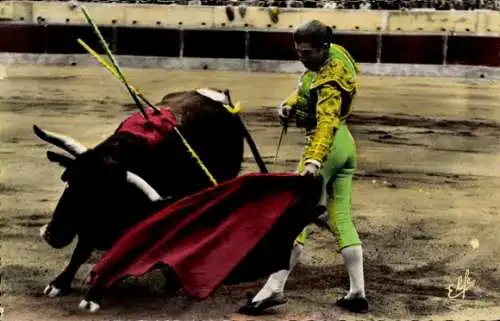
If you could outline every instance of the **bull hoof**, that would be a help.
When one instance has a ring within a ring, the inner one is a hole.
[[[81,301],[79,304],[79,308],[83,310],[86,310],[92,313],[96,312],[101,308],[100,304],[102,300],[104,294],[104,290],[101,286],[92,286],[89,291]]]
[[[100,305],[97,303],[92,301],[88,301],[84,299],[79,303],[79,308],[83,310],[86,310],[92,313],[94,313],[98,311],[100,309]]]
[[[64,291],[61,289],[57,287],[52,284],[50,284],[46,286],[43,292],[44,294],[45,295],[52,298],[60,295],[63,294]]]
[[[68,276],[63,273],[56,278],[52,281],[44,288],[43,293],[44,295],[52,298],[65,295],[71,292],[71,280],[68,280]]]

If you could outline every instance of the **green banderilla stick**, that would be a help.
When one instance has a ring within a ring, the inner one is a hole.
[[[103,59],[91,48],[82,40],[78,38],[78,42],[104,67],[117,79],[126,85],[133,90],[134,94],[138,96],[148,105],[156,110],[158,110],[156,106],[155,106],[150,102],[133,86],[128,84],[125,79],[119,77],[118,71],[116,69]],[[200,158],[181,133],[175,125],[174,130],[179,136],[188,151],[211,181],[213,185],[217,185],[217,181],[206,167]]]
[[[81,9],[85,16],[87,20],[92,26],[94,31],[98,37],[100,42],[117,73],[123,82],[132,98],[139,109],[145,118],[145,119],[149,119],[149,118],[144,109],[137,96],[132,90],[129,85],[122,73],[118,64],[111,52],[105,40],[99,30],[90,17],[85,7],[82,4]],[[153,107],[154,111],[158,111],[154,106]]]

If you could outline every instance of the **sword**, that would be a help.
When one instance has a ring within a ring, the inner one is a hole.
[[[285,121],[282,127],[280,136],[276,150],[275,159],[275,161],[273,162],[277,163],[278,156],[280,147],[283,139],[286,134],[288,126],[288,122],[286,121]]]

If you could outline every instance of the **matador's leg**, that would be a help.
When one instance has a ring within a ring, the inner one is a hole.
[[[296,265],[303,248],[308,235],[307,227],[306,226],[296,239],[290,257],[289,269],[281,270],[274,273],[269,276],[267,281],[258,293],[245,305],[239,309],[239,313],[250,315],[255,315],[260,314],[266,309],[286,303],[286,299],[284,295],[284,288],[289,275]],[[300,173],[304,168],[304,162],[302,158],[299,163],[297,171]]]
[[[363,256],[361,242],[358,234],[351,214],[352,192],[352,184],[356,166],[356,146],[347,126],[342,124],[337,133],[334,148],[335,154],[330,156],[326,162],[332,161],[332,166],[325,166],[325,169],[334,167],[334,163],[343,165],[335,170],[336,174],[332,180],[328,195],[328,202],[327,209],[330,228],[336,237],[338,246],[341,254],[343,258],[345,267],[348,273],[350,282],[349,291],[347,295],[337,301],[338,305],[348,309],[353,312],[362,312],[368,309],[368,304],[365,298],[363,260]]]

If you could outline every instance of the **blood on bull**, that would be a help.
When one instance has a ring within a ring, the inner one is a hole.
[[[236,177],[240,172],[243,159],[245,130],[239,118],[228,112],[223,105],[230,104],[229,90],[204,89],[171,93],[165,96],[159,104],[162,113],[172,121],[170,126],[163,124],[163,132],[157,133],[155,138],[144,134],[144,127],[132,124],[127,131],[123,129],[124,121],[111,136],[93,148],[88,148],[69,136],[50,132],[34,126],[34,132],[40,138],[68,152],[71,156],[48,151],[47,158],[65,168],[61,178],[66,185],[48,225],[41,228],[41,236],[51,246],[58,249],[66,247],[78,236],[78,241],[69,263],[63,271],[45,287],[44,294],[52,297],[64,294],[71,288],[71,283],[82,264],[86,262],[94,250],[107,250],[124,231],[170,203],[212,185],[209,179],[186,149],[178,135],[170,130],[175,124],[217,181],[222,182]],[[83,308],[98,309],[98,302],[88,302]],[[129,117],[141,116],[137,113]]]

